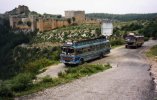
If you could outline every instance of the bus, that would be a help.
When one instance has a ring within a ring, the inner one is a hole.
[[[141,47],[143,45],[144,41],[144,36],[131,35],[127,35],[129,36],[126,36],[125,41],[126,41],[125,46],[126,48],[133,47],[138,48],[136,47]]]
[[[88,61],[99,57],[103,57],[106,54],[110,53],[110,50],[111,48],[109,40],[107,40],[105,36],[102,36],[97,38],[85,40],[73,42],[68,42],[64,43],[62,47],[61,46],[62,52],[60,55],[60,61],[66,65],[75,65],[85,63],[83,62]]]

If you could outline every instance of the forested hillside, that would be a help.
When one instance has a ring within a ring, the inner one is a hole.
[[[0,74],[0,80],[3,77],[5,77],[13,75],[13,73],[15,73],[18,71],[14,71],[17,69],[17,65],[15,69],[15,63],[13,59],[13,49],[18,45],[24,43],[28,43],[29,41],[29,37],[30,37],[29,35],[19,34],[14,34],[14,32],[12,32],[9,25],[9,21],[6,19],[0,18],[0,71],[1,69]]]
[[[157,13],[143,14],[114,14],[100,13],[90,13],[85,15],[87,16],[85,17],[100,19],[109,19],[123,21],[140,20],[149,20],[153,18],[157,17]]]

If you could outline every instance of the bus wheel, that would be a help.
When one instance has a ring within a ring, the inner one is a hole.
[[[69,66],[71,65],[67,63],[63,63],[66,65],[64,66]]]
[[[100,59],[104,57],[103,53],[102,54],[101,53],[99,57]]]
[[[82,58],[80,61],[80,64],[83,64],[84,62],[84,60]]]

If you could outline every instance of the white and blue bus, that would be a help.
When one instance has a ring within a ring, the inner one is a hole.
[[[97,38],[92,39],[79,41],[75,42],[66,42],[62,47],[62,53],[60,55],[60,61],[66,65],[79,64],[81,64],[86,61],[94,59],[99,57],[103,57],[106,54],[110,53],[110,50],[111,48],[109,40],[106,39],[106,37],[102,36]]]

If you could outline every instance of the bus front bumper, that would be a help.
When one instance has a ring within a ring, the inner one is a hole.
[[[80,63],[79,59],[78,61],[70,61],[60,60],[60,62],[70,64],[79,64]]]

